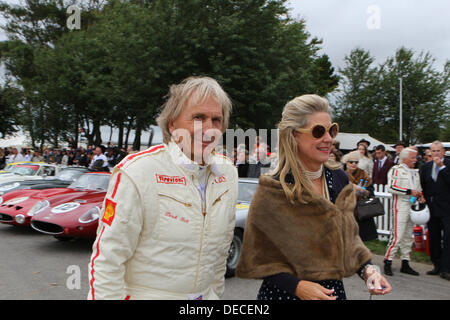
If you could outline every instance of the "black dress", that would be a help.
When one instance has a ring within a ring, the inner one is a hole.
[[[296,287],[301,280],[291,274],[285,273],[281,273],[264,278],[263,282],[257,295],[257,300],[300,300],[295,294]],[[325,167],[324,166],[325,177],[331,202],[335,203],[337,197],[341,191],[349,182],[347,175],[343,170],[331,170]],[[328,289],[335,289],[331,296],[336,296],[338,300],[346,300],[346,295],[344,285],[342,279],[329,279],[315,282]],[[367,264],[372,263],[369,261],[360,266],[362,267],[356,273],[362,278],[363,271]],[[294,183],[293,176],[289,174],[286,177],[285,181],[288,183]],[[279,181],[279,176],[274,178]]]

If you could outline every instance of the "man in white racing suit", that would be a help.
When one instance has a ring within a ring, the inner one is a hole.
[[[421,202],[425,201],[421,192],[420,178],[418,171],[414,169],[415,164],[417,160],[417,151],[413,149],[407,148],[401,151],[399,155],[400,160],[400,164],[392,167],[388,174],[388,190],[392,195],[392,224],[391,233],[385,256],[384,265],[384,274],[393,276],[392,267],[392,261],[398,249],[400,248],[402,264],[400,272],[415,275],[419,275],[419,273],[412,269],[409,264],[411,248],[413,240],[412,234],[414,226],[410,218],[411,204],[410,199],[414,197]]]
[[[163,132],[164,143],[128,156],[114,168],[107,194],[105,198],[89,267],[90,289],[88,299],[219,299],[223,293],[227,257],[234,230],[238,180],[237,170],[228,159],[211,151],[228,125],[231,102],[216,80],[206,77],[191,77],[171,87],[169,97],[157,121]]]

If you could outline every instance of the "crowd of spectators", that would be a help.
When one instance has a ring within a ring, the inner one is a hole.
[[[394,145],[396,152],[388,152],[385,146],[381,145],[370,147],[370,142],[362,138],[357,144],[354,150],[340,150],[338,141],[334,142],[330,151],[330,160],[345,170],[347,169],[347,159],[349,152],[356,151],[361,155],[358,164],[358,168],[364,170],[373,181],[374,184],[381,185],[386,185],[387,173],[392,166],[398,164],[398,155],[407,145],[401,141]],[[272,151],[270,146],[264,142],[260,142],[257,136],[255,143],[249,149],[245,144],[241,144],[231,152],[227,152],[227,156],[233,161],[238,170],[239,177],[244,177],[257,178],[262,174],[270,172],[276,168],[278,161],[276,149]],[[408,148],[415,148],[418,152],[416,165],[416,169],[420,169],[421,166],[427,162],[432,161],[430,150],[428,149],[422,151],[413,145]]]
[[[78,148],[71,146],[62,149],[52,148],[45,148],[42,153],[38,150],[33,150],[30,148],[18,148],[14,147],[0,148],[0,170],[10,163],[26,161],[35,162],[41,162],[72,166],[79,166],[92,167],[95,156],[101,154],[106,158],[105,167],[113,167],[129,154],[134,152],[132,147],[130,146],[126,149],[109,144],[108,147],[101,145],[97,147],[91,145],[86,148],[82,147],[78,147]]]

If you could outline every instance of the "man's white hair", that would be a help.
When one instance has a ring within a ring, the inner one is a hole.
[[[399,155],[399,159],[402,163],[403,161],[401,160],[408,158],[410,153],[413,152],[413,153],[417,153],[417,151],[413,149],[409,148],[406,148],[402,150]]]
[[[209,77],[192,76],[185,79],[179,84],[175,85],[171,85],[169,90],[168,99],[163,105],[160,113],[156,120],[163,133],[163,142],[167,144],[171,141],[172,135],[169,130],[169,123],[177,118],[180,114],[183,108],[191,96],[195,93],[193,104],[204,102],[209,96],[213,98],[222,106],[223,121],[222,134],[227,129],[232,106],[231,100],[216,80]]]

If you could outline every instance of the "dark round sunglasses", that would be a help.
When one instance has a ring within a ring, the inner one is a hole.
[[[339,131],[339,125],[336,123],[332,123],[330,126],[326,127],[320,124],[317,124],[312,127],[308,129],[299,128],[294,130],[303,133],[310,133],[314,138],[318,139],[322,138],[325,134],[327,131],[333,139],[336,137]]]

